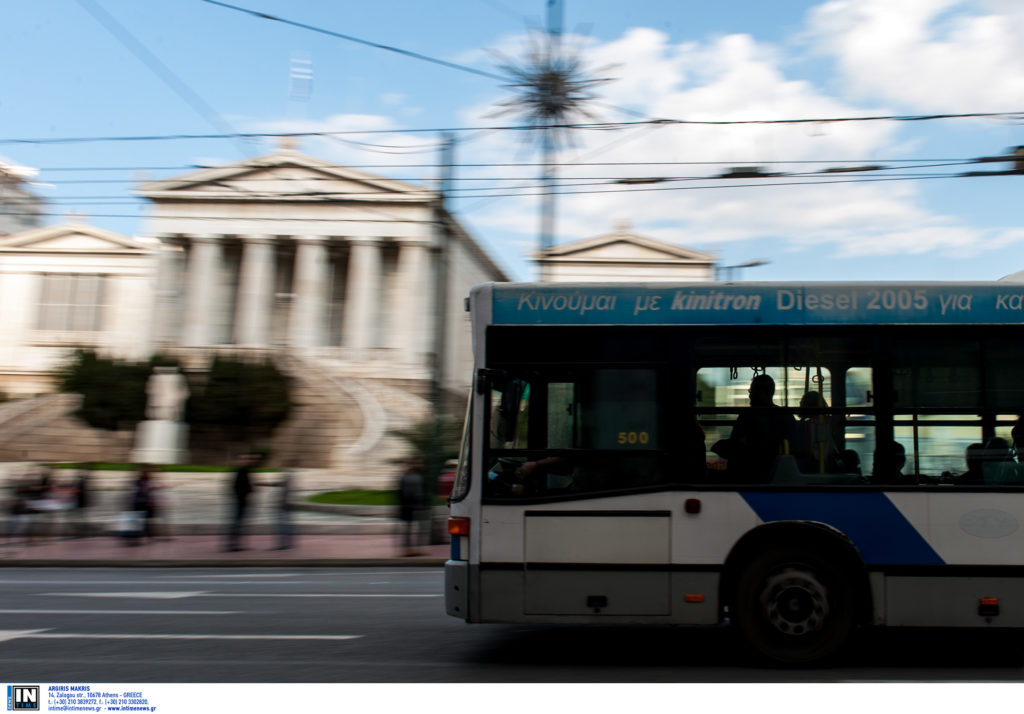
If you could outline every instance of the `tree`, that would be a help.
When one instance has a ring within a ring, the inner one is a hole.
[[[170,358],[158,355],[145,362],[120,361],[99,356],[93,349],[77,349],[72,354],[70,360],[56,370],[54,375],[60,391],[80,394],[83,401],[75,414],[92,427],[110,430],[130,428],[145,418],[146,402],[146,384],[155,366],[177,366],[177,362]]]
[[[270,434],[288,415],[291,409],[291,379],[271,363],[240,361],[216,356],[202,383],[190,386],[191,395],[186,406],[186,421],[193,427],[217,435],[234,444],[250,446],[256,441],[268,438]]]

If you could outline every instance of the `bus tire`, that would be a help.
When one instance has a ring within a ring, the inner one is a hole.
[[[852,638],[855,622],[854,582],[850,574],[824,548],[781,546],[762,551],[746,563],[738,577],[730,611],[733,623],[746,644],[758,655],[778,663],[793,665],[819,662],[836,654]]]

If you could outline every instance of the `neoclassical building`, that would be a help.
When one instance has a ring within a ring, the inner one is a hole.
[[[0,391],[13,398],[45,393],[52,390],[51,373],[75,347],[88,347],[122,359],[141,360],[149,356],[152,345],[150,323],[153,289],[155,245],[79,222],[32,229],[0,237],[0,374]]]
[[[189,370],[201,370],[218,353],[273,360],[294,377],[296,408],[270,444],[277,461],[370,476],[393,475],[405,445],[392,433],[429,417],[436,364],[441,364],[441,393],[449,405],[466,398],[472,379],[470,328],[463,302],[474,284],[508,278],[442,204],[436,191],[319,160],[286,148],[269,155],[142,184],[137,191],[150,202],[142,238],[131,238],[77,224],[35,229],[0,238],[0,305],[6,328],[0,339],[0,388],[27,395],[52,391],[51,370],[76,346],[88,346],[115,357],[141,359],[156,352],[173,353]],[[99,456],[75,452],[71,436],[28,429],[30,404],[0,408],[0,425],[18,439],[0,438],[0,456],[91,461]],[[131,449],[130,435],[98,447],[106,461],[119,458],[111,449]],[[49,400],[47,415],[65,418],[73,404]],[[231,452],[199,458],[232,458]],[[9,429],[14,418],[23,428]]]
[[[161,242],[153,321],[157,347],[271,349],[346,362],[349,371],[377,377],[425,379],[432,365],[437,318],[445,317],[445,386],[459,390],[467,390],[470,379],[469,333],[461,305],[472,284],[507,278],[457,222],[438,206],[438,194],[425,188],[336,165],[285,149],[267,156],[141,185],[139,192],[153,203],[145,233]],[[441,243],[447,242],[447,303],[441,311],[434,304]]]

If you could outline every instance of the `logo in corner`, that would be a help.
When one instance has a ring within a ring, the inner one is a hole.
[[[40,687],[36,685],[8,685],[7,690],[7,711],[40,711],[40,702],[39,693]]]

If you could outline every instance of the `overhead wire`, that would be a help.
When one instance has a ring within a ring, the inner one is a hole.
[[[656,161],[559,162],[560,166],[606,167],[617,166],[645,166],[732,165],[844,164],[862,163],[875,164],[888,164],[904,162],[919,162],[923,163],[942,162],[975,163],[979,160],[975,158],[909,158],[811,159],[769,159]],[[112,166],[38,167],[40,172],[119,171],[181,171],[220,168],[224,166],[190,164],[175,166]],[[412,169],[416,168],[437,169],[443,165],[438,163],[364,164],[346,163],[347,168],[365,169],[394,168]],[[457,162],[452,165],[456,168],[485,168],[500,167],[535,168],[544,165],[536,162],[501,162],[487,163]]]
[[[131,52],[208,123],[216,129],[227,134],[236,133],[233,127],[221,117],[219,113],[130,32],[105,10],[93,0],[77,0],[80,5],[124,46]],[[236,145],[243,157],[251,156],[251,151],[242,143],[233,137],[227,136]]]
[[[664,191],[729,189],[748,189],[797,185],[801,186],[962,178],[970,177],[962,173],[921,173],[891,176],[865,176],[838,178],[833,174],[810,174],[770,175],[738,179],[711,176],[683,177],[668,179],[661,182],[675,184],[654,186],[621,184],[618,180],[604,180],[600,183],[559,183],[554,193],[562,195]],[[389,195],[386,191],[338,192],[312,192],[290,193],[249,191],[249,197],[258,200],[273,200],[308,199],[307,203],[327,202],[338,203],[353,198],[371,198]],[[471,194],[481,191],[493,191],[497,188],[492,186],[452,188],[452,193],[474,198],[500,198],[544,195],[544,185],[527,186],[499,189],[504,192],[481,196]],[[98,203],[108,201],[123,201],[122,205],[144,204],[147,200],[144,196],[126,201],[121,196],[65,196],[47,203],[94,201],[98,205],[120,205],[116,203]],[[708,181],[714,182],[695,186],[682,186],[677,184]],[[271,218],[267,220],[306,220],[302,218],[289,219]],[[326,219],[321,220],[359,220],[363,219]],[[779,179],[812,179],[808,180],[783,180]],[[588,190],[564,190],[582,188]]]
[[[263,19],[279,22],[311,31],[360,44],[410,57],[454,69],[492,79],[506,81],[505,77],[481,70],[452,62],[431,57],[423,54],[329,30],[322,28],[234,5],[216,0],[203,0],[208,3],[251,15]]]
[[[0,138],[0,144],[59,144],[113,142],[128,142],[223,139],[228,138],[257,139],[324,137],[377,134],[449,133],[495,131],[523,131],[538,130],[537,127],[526,125],[490,126],[436,128],[375,129],[290,132],[248,132],[142,135],[12,138]],[[620,122],[570,123],[554,126],[559,129],[614,130],[647,125],[711,126],[775,125],[815,123],[819,124],[884,121],[916,122],[973,118],[1011,118],[1017,121],[1024,119],[1024,111],[1009,112],[975,112],[952,114],[912,115],[894,115],[806,118],[731,120],[704,120],[660,119]]]

